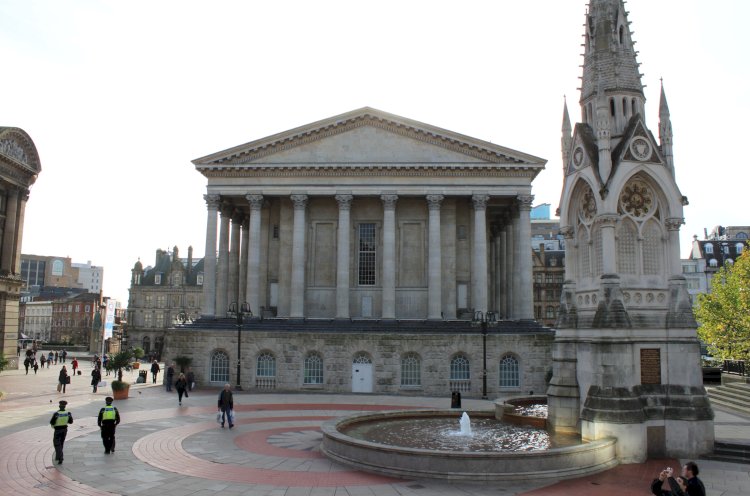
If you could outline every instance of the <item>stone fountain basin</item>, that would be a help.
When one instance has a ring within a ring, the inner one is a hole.
[[[357,424],[393,419],[414,419],[431,417],[455,417],[457,424],[462,411],[450,410],[406,410],[357,414],[328,421],[321,426],[323,437],[321,451],[331,460],[360,470],[397,477],[415,479],[424,478],[457,480],[492,481],[534,479],[560,479],[580,477],[605,470],[617,465],[615,449],[616,439],[609,438],[567,447],[529,452],[473,452],[434,450],[387,445],[356,439],[341,432]],[[495,417],[495,411],[468,411],[471,418]]]

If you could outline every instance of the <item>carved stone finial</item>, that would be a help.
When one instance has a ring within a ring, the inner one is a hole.
[[[290,198],[293,203],[294,209],[297,210],[305,209],[307,205],[308,196],[303,194],[293,194]]]
[[[218,209],[220,204],[221,199],[220,195],[212,194],[202,195],[207,205],[208,209]]]
[[[380,196],[385,210],[393,210],[396,208],[396,204],[398,199],[398,195],[394,194],[384,194]]]
[[[263,195],[257,194],[247,194],[245,197],[249,204],[251,210],[261,210],[263,203],[264,199]]]
[[[485,210],[490,197],[486,194],[473,194],[472,197],[473,206],[475,210]]]
[[[428,204],[428,210],[438,210],[441,208],[441,204],[445,196],[438,194],[431,194],[426,196],[427,206]]]
[[[353,195],[349,194],[336,194],[335,198],[338,204],[339,210],[343,210],[346,211],[351,209],[351,204],[353,200]]]

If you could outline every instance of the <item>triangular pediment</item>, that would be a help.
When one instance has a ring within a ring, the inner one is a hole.
[[[568,162],[566,165],[566,176],[581,170],[598,164],[598,150],[594,136],[593,131],[589,125],[578,123],[575,127]]]
[[[543,168],[545,160],[534,156],[371,108],[367,107],[274,135],[193,160],[198,170],[209,170],[219,167],[243,167],[283,165],[312,166],[319,164],[389,164],[408,166],[412,164],[500,164],[504,167]]]
[[[630,121],[628,126],[625,130],[621,141],[612,153],[613,164],[618,164],[625,161],[630,162],[645,163],[663,165],[664,163],[657,143],[652,134],[645,125],[640,115],[636,114]]]

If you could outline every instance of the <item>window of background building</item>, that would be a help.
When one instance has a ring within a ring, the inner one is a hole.
[[[704,252],[707,254],[713,254],[713,245],[709,243],[706,243],[704,246]]]
[[[470,380],[470,365],[469,361],[467,357],[463,355],[457,355],[451,360],[450,365],[450,380]]]
[[[275,357],[268,352],[264,352],[259,355],[257,360],[256,375],[258,377],[271,378],[276,376],[276,364]]]
[[[222,383],[220,384],[228,383],[229,379],[229,357],[224,351],[214,351],[211,356],[210,363],[210,370],[209,381],[215,383]]]
[[[500,359],[499,380],[499,386],[502,388],[515,388],[520,387],[519,366],[518,360],[513,355],[505,355]]]
[[[323,359],[316,353],[310,353],[304,358],[303,384],[312,385],[323,384]]]

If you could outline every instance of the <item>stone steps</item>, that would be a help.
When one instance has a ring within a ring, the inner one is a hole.
[[[716,441],[714,447],[714,453],[705,456],[705,457],[712,460],[735,463],[750,464],[750,445]]]
[[[738,412],[743,414],[750,415],[750,385],[743,383],[732,383],[727,385],[707,388],[707,392],[712,404]]]

